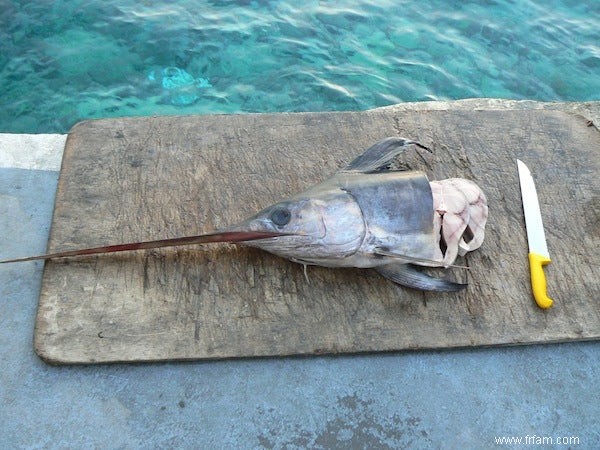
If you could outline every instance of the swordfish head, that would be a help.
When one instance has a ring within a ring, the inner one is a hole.
[[[225,231],[232,232],[279,233],[282,235],[246,242],[250,246],[257,247],[300,263],[334,267],[375,267],[393,262],[409,262],[430,260],[434,257],[435,237],[433,233],[433,211],[431,189],[425,173],[410,171],[391,171],[381,165],[389,162],[390,156],[406,145],[405,141],[397,138],[391,138],[380,142],[330,178],[294,196],[269,207],[241,223]]]
[[[250,241],[245,244],[259,248],[297,262],[327,265],[326,260],[341,261],[357,252],[363,241],[366,229],[362,213],[358,205],[349,194],[325,182],[295,196],[272,205],[246,220],[226,230],[229,231],[242,231],[278,233],[282,234],[271,238]]]

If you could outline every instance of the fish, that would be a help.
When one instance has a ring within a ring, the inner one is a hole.
[[[411,145],[431,151],[419,142],[401,137],[388,137],[379,141],[327,179],[268,207],[237,224],[211,233],[168,239],[103,246],[0,261],[7,263],[176,246],[226,242],[258,248],[306,266],[313,265],[335,268],[350,268],[373,269],[390,281],[412,289],[440,292],[454,292],[466,288],[466,284],[432,276],[418,270],[418,266],[446,268],[451,267],[456,258],[480,247],[483,243],[488,212],[487,200],[482,190],[471,180],[455,178],[430,182],[425,172],[393,167],[394,160]]]

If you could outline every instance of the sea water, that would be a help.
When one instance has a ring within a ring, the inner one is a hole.
[[[600,0],[464,0],[292,1],[258,0],[244,1],[66,0],[0,1],[0,132],[35,133],[63,133],[81,119],[119,116],[296,111],[360,110],[402,102],[487,97],[552,101],[577,101],[600,100]]]

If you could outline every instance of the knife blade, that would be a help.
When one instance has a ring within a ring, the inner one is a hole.
[[[537,305],[543,309],[547,309],[553,306],[553,300],[547,296],[547,286],[546,279],[543,267],[551,262],[544,231],[541,213],[535,184],[531,173],[526,165],[521,161],[517,159],[517,164],[522,198],[529,251],[528,257],[529,259],[531,283],[533,295]]]

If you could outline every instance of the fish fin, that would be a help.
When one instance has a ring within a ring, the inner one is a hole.
[[[462,284],[443,279],[431,277],[417,270],[412,266],[408,264],[391,263],[387,265],[376,267],[375,270],[388,279],[398,284],[414,289],[426,291],[449,292],[455,292],[466,288],[468,284]]]
[[[383,247],[376,247],[373,249],[373,253],[380,256],[384,256],[388,257],[395,258],[402,260],[406,263],[410,263],[419,265],[423,265],[433,267],[448,267],[443,262],[432,259],[423,258],[415,257],[398,253]]]
[[[389,170],[387,167],[395,157],[403,151],[408,146],[413,144],[429,151],[427,147],[415,141],[397,137],[389,137],[379,141],[368,149],[362,154],[353,160],[343,171],[353,171],[365,173],[370,173]]]

